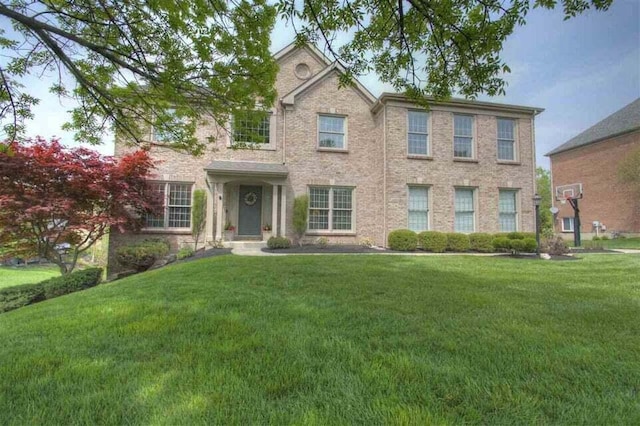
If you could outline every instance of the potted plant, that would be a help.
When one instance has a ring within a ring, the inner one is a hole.
[[[233,241],[235,233],[235,226],[233,226],[228,220],[225,225],[224,232],[224,239],[227,241]]]
[[[263,239],[264,241],[268,241],[272,236],[272,228],[270,224],[265,224],[263,227],[262,231]]]

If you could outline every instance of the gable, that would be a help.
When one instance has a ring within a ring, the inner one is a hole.
[[[278,74],[276,80],[276,90],[280,97],[292,91],[297,87],[305,83],[330,65],[330,61],[315,48],[309,47],[297,47],[292,44],[274,55],[279,67]]]

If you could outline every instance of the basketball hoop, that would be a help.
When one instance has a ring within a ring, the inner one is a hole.
[[[565,204],[568,200],[573,199],[581,199],[583,196],[583,189],[581,183],[576,183],[574,184],[564,185],[560,185],[555,188],[555,192],[556,200],[561,202],[561,204]]]

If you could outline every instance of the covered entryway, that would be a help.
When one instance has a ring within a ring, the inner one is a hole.
[[[263,163],[239,161],[214,161],[205,168],[210,202],[208,203],[206,237],[208,241],[253,240],[262,240],[266,234],[279,235],[286,235],[286,180],[289,173],[285,165],[277,163]]]

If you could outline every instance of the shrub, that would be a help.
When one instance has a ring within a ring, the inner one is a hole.
[[[510,240],[509,241],[509,247],[513,253],[521,253],[525,251],[525,248],[526,244],[524,239],[512,239]]]
[[[601,240],[601,237],[597,236],[593,236],[592,241],[597,241]]]
[[[165,240],[157,239],[150,239],[138,243],[132,244],[118,248],[116,252],[116,259],[122,266],[132,268],[139,272],[147,270],[161,257],[166,255],[169,250],[169,245]]]
[[[447,250],[455,252],[465,252],[469,250],[470,246],[470,240],[468,235],[460,233],[447,233]]]
[[[291,242],[288,238],[284,237],[271,237],[267,242],[267,244],[268,248],[273,249],[283,249],[290,248],[291,244]]]
[[[601,249],[603,248],[603,244],[601,240],[597,239],[598,240],[593,239],[592,241],[587,240],[583,242],[583,247],[586,249]]]
[[[180,260],[190,257],[194,255],[194,250],[189,247],[183,247],[177,252],[176,257],[179,261]]]
[[[505,236],[498,236],[493,238],[492,243],[492,244],[494,251],[500,252],[504,252],[510,250],[510,240]]]
[[[610,236],[604,235],[599,238],[602,240],[607,240],[611,239],[608,237]]]
[[[412,251],[416,250],[417,246],[418,238],[417,234],[413,231],[406,229],[398,229],[390,232],[388,236],[388,244],[390,249],[400,251]]]
[[[422,249],[426,251],[439,253],[445,251],[447,246],[447,237],[445,233],[434,231],[425,231],[418,234],[418,239],[420,243]]]
[[[40,283],[43,287],[45,294],[45,298],[49,299],[93,287],[101,281],[102,273],[102,268],[90,268],[83,270],[77,271],[67,275],[51,278]]]
[[[326,248],[329,243],[328,239],[325,237],[320,237],[316,240],[316,244],[321,248]]]
[[[528,238],[532,238],[535,239],[535,233],[529,232],[510,232],[506,234],[506,237],[511,240],[515,240],[516,239],[520,240]]]
[[[553,237],[545,240],[541,245],[541,251],[547,253],[551,255],[560,255],[565,254],[569,252],[569,248],[567,244],[562,237],[558,236]]]
[[[29,284],[5,288],[0,291],[0,312],[5,312],[35,303],[92,287],[96,285],[100,282],[102,275],[102,269],[98,268],[91,268],[85,270],[77,271],[67,275],[52,278],[36,284]]]
[[[522,251],[528,253],[533,253],[535,252],[537,247],[537,243],[535,239],[533,238],[526,238],[522,240],[524,242],[524,246]]]
[[[5,312],[45,300],[44,288],[39,284],[27,284],[23,285],[15,286],[0,289],[0,313]]]
[[[372,238],[366,237],[362,237],[359,242],[360,246],[370,248],[374,246],[374,241]]]
[[[486,253],[493,251],[492,241],[494,237],[490,234],[484,233],[473,233],[469,235],[470,247],[471,250],[479,252]]]
[[[293,217],[293,226],[298,244],[302,246],[302,239],[307,229],[308,213],[308,209],[309,199],[308,195],[302,195],[294,198]]]

